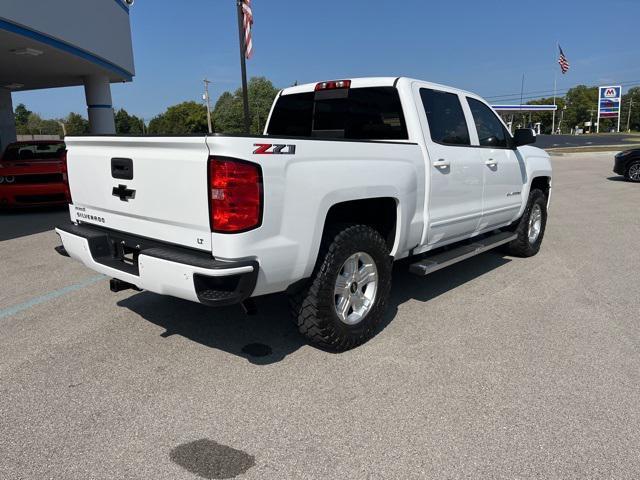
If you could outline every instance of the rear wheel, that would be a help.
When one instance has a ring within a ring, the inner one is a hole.
[[[529,257],[538,253],[543,239],[546,227],[547,215],[546,204],[547,206],[547,199],[544,193],[538,189],[533,189],[530,193],[528,201],[524,213],[517,224],[515,231],[517,238],[508,244],[507,249],[508,253],[515,256],[524,257]]]
[[[631,163],[627,168],[626,172],[625,177],[628,181],[636,182],[640,182],[640,160],[636,160]]]
[[[294,320],[300,332],[314,345],[327,350],[337,352],[348,350],[365,342],[372,337],[386,309],[391,283],[391,271],[392,263],[386,243],[377,231],[366,225],[354,225],[335,229],[325,237],[322,245],[318,264],[308,287],[291,298]]]

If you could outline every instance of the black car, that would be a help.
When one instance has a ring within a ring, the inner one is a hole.
[[[613,171],[618,174],[624,176],[626,180],[634,182],[640,182],[640,148],[632,149],[621,152],[615,156],[615,162]]]

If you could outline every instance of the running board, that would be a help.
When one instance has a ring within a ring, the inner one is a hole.
[[[414,274],[424,276],[451,265],[474,256],[495,248],[501,245],[508,243],[517,238],[517,235],[511,232],[500,232],[475,241],[470,244],[466,244],[426,258],[410,265],[409,271]]]

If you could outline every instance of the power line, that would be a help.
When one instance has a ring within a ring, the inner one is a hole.
[[[498,98],[484,97],[487,99],[491,99],[492,102],[492,103],[518,101],[520,98],[520,94],[516,94],[511,96],[497,99]],[[545,98],[545,95],[527,95],[522,97],[524,101],[525,100],[531,100],[536,99]],[[567,94],[571,89],[569,89],[556,91],[557,95],[562,96]],[[640,86],[640,81],[635,83],[628,83],[620,86],[629,87]],[[588,87],[591,88],[598,88],[596,87]],[[532,92],[524,92],[527,93],[534,93]]]
[[[523,92],[528,96],[524,98],[537,98],[545,96],[545,94],[552,95],[554,90],[539,90],[537,91],[533,91]],[[516,93],[499,95],[487,96],[483,98],[490,100],[497,100],[505,98],[516,99],[520,97],[520,92]],[[628,87],[640,85],[640,80],[626,80],[618,83],[623,87]],[[569,90],[569,89],[563,91],[565,92]],[[533,95],[538,94],[540,95]]]

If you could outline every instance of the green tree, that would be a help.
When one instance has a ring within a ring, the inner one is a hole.
[[[564,114],[565,125],[567,129],[574,128],[577,126],[581,126],[586,122],[591,120],[596,121],[598,104],[598,87],[590,87],[583,85],[579,85],[569,89],[565,97],[567,108]],[[606,122],[601,122],[600,130],[604,132],[603,126]]]
[[[62,131],[61,127],[58,122],[59,121],[48,119],[42,119],[41,116],[32,112],[29,115],[25,126],[21,127],[21,134],[44,135],[61,135]]]
[[[622,97],[621,122],[621,131],[626,131],[627,127],[627,122],[629,119],[629,128],[634,131],[640,131],[640,87],[633,87]],[[633,104],[631,108],[631,115],[629,118],[629,109],[631,100]]]
[[[143,133],[142,127],[143,121],[142,119],[134,115],[130,115],[126,110],[121,108],[115,114],[115,118],[116,134],[132,134],[134,135]]]
[[[87,134],[90,132],[89,121],[83,117],[79,114],[72,112],[66,118],[62,120],[65,124],[67,135],[80,135]]]
[[[27,109],[25,105],[21,103],[16,106],[14,114],[16,130],[18,134],[28,134],[27,128],[28,121],[30,116],[32,112]]]
[[[244,132],[242,95],[237,96],[227,91],[222,94],[216,103],[213,113],[213,130],[219,133],[239,134]]]
[[[273,102],[279,91],[272,83],[264,77],[255,77],[250,80],[248,87],[248,94],[250,110],[251,130],[251,134],[262,134]]]
[[[193,101],[188,101],[170,107],[163,113],[155,117],[150,121],[148,129],[149,133],[154,134],[170,134],[175,135],[201,133],[207,133],[208,129],[207,121],[206,108],[202,105]]]
[[[266,123],[271,106],[278,90],[266,77],[252,77],[248,83],[248,93],[250,116],[250,134],[261,134]],[[238,88],[234,93],[224,92],[217,101],[213,113],[215,132],[235,134],[244,133],[244,119],[242,95],[242,89]]]

